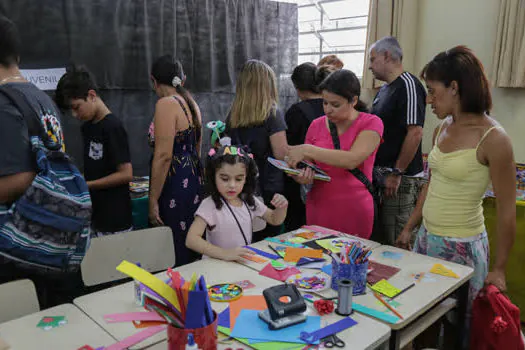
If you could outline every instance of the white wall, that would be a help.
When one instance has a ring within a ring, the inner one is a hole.
[[[447,49],[460,44],[466,45],[472,49],[483,63],[490,79],[494,46],[496,38],[500,0],[412,0],[420,2],[419,17],[416,63],[419,70],[436,54]],[[493,88],[493,110],[491,114],[500,122],[512,139],[515,155],[517,162],[525,162],[525,137],[521,136],[525,130],[525,89],[511,89]],[[425,154],[430,151],[432,139],[432,132],[438,123],[437,119],[428,108],[423,145]],[[420,72],[412,72],[418,76]]]

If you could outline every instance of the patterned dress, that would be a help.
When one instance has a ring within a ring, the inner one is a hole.
[[[197,148],[197,142],[200,136],[200,131],[193,126],[176,133],[174,141],[172,161],[159,200],[159,214],[164,223],[172,229],[176,256],[176,267],[193,262],[199,258],[198,254],[188,249],[185,245],[188,230],[193,221],[195,213],[202,199],[202,177],[201,166]],[[154,147],[154,124],[151,123],[148,134],[150,146]],[[180,104],[189,123],[191,124],[191,119],[182,101],[178,97],[173,96]]]

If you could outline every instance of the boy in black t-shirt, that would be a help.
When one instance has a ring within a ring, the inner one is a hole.
[[[81,129],[84,143],[84,173],[90,192],[93,208],[93,235],[98,236],[132,230],[132,214],[131,201],[129,193],[129,183],[132,179],[132,169],[127,134],[120,120],[114,116],[99,96],[97,92],[97,87],[91,75],[86,69],[74,68],[64,75],[59,81],[56,92],[57,103],[64,108],[71,109],[73,116],[84,122]]]

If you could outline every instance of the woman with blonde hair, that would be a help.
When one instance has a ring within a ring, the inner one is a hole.
[[[276,77],[272,69],[264,62],[257,60],[249,60],[243,66],[237,78],[236,89],[236,94],[226,121],[226,133],[232,140],[232,144],[240,144],[248,146],[254,156],[259,172],[257,194],[263,198],[265,204],[271,207],[270,201],[276,193],[282,193],[284,189],[284,176],[282,172],[267,162],[267,156],[283,160],[287,150],[286,131],[286,125],[282,111],[278,107],[278,97]],[[268,225],[265,230],[254,234],[254,242],[279,233],[280,227]]]

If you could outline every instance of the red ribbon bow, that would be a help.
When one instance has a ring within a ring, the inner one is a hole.
[[[329,314],[333,312],[334,310],[334,305],[333,301],[329,300],[317,300],[314,302],[314,306],[319,314],[321,316]]]

